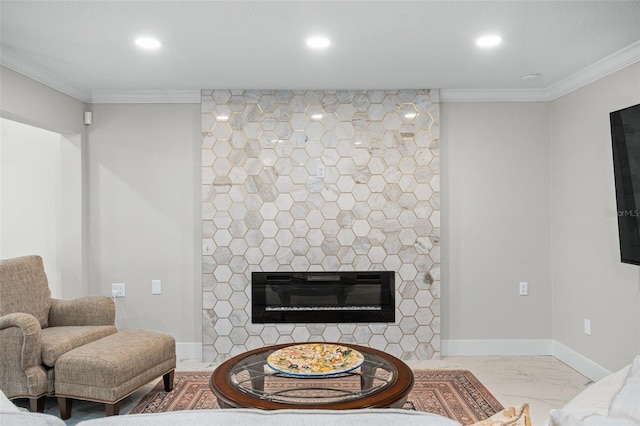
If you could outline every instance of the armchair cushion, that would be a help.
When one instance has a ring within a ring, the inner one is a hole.
[[[18,312],[32,314],[44,329],[48,326],[48,319],[51,302],[51,296],[41,256],[25,256],[0,261],[0,316]]]
[[[49,327],[64,326],[73,326],[106,325],[113,326],[115,323],[115,305],[112,299],[106,296],[90,296],[68,301],[65,300],[53,299],[49,313]]]
[[[60,356],[71,350],[112,334],[117,333],[117,328],[111,324],[104,326],[65,326],[51,327],[42,330],[41,336],[42,338],[42,363],[52,368]]]

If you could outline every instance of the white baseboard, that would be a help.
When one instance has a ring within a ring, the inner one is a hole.
[[[552,355],[552,340],[548,339],[513,339],[477,340],[441,340],[442,356],[513,356]]]
[[[184,360],[188,359],[193,360],[202,360],[202,343],[196,342],[176,342],[176,356],[178,360]]]
[[[555,340],[551,339],[505,339],[503,340],[441,340],[442,356],[553,356],[575,370],[592,380],[596,381],[612,373],[593,361]]]
[[[612,372],[591,360],[559,342],[554,340],[553,343],[553,356],[595,382],[612,373]]]

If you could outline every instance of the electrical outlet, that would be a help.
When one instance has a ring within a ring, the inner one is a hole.
[[[589,319],[584,319],[584,333],[587,335],[591,335],[591,324]]]
[[[528,282],[520,282],[519,285],[519,294],[522,296],[527,296],[528,294]]]
[[[113,297],[124,298],[125,296],[125,284],[123,283],[112,283],[112,295]]]

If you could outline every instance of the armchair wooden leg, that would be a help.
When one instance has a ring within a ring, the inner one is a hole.
[[[119,415],[120,406],[120,402],[119,401],[113,404],[105,404],[106,415],[109,416]]]
[[[172,370],[164,375],[163,376],[164,388],[166,392],[168,392],[172,390],[174,381],[174,370]]]
[[[33,412],[37,412],[42,413],[44,410],[45,406],[46,396],[42,396],[38,398],[29,398],[30,406],[30,411]]]
[[[62,420],[66,420],[70,418],[71,414],[72,406],[72,399],[70,398],[61,397],[57,397],[58,405],[59,407],[60,417]]]

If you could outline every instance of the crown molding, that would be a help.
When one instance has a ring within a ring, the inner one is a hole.
[[[549,100],[544,89],[440,89],[440,101],[443,102],[532,102],[543,102]]]
[[[39,64],[23,56],[6,46],[2,46],[0,57],[0,65],[17,72],[35,81],[76,99],[82,102],[86,103],[90,102],[90,97],[88,92],[78,87],[73,82],[62,76],[45,68]]]
[[[504,89],[488,90],[441,89],[440,93],[442,102],[547,102],[552,101],[600,79],[640,60],[640,41],[637,41],[570,76],[556,83],[545,89]]]
[[[554,100],[602,78],[636,62],[640,61],[640,40],[639,40],[572,75],[558,82],[546,89],[549,100]]]
[[[96,104],[133,103],[170,103],[199,104],[201,101],[201,90],[122,90],[118,91],[104,90],[95,90],[91,92],[90,102]]]

